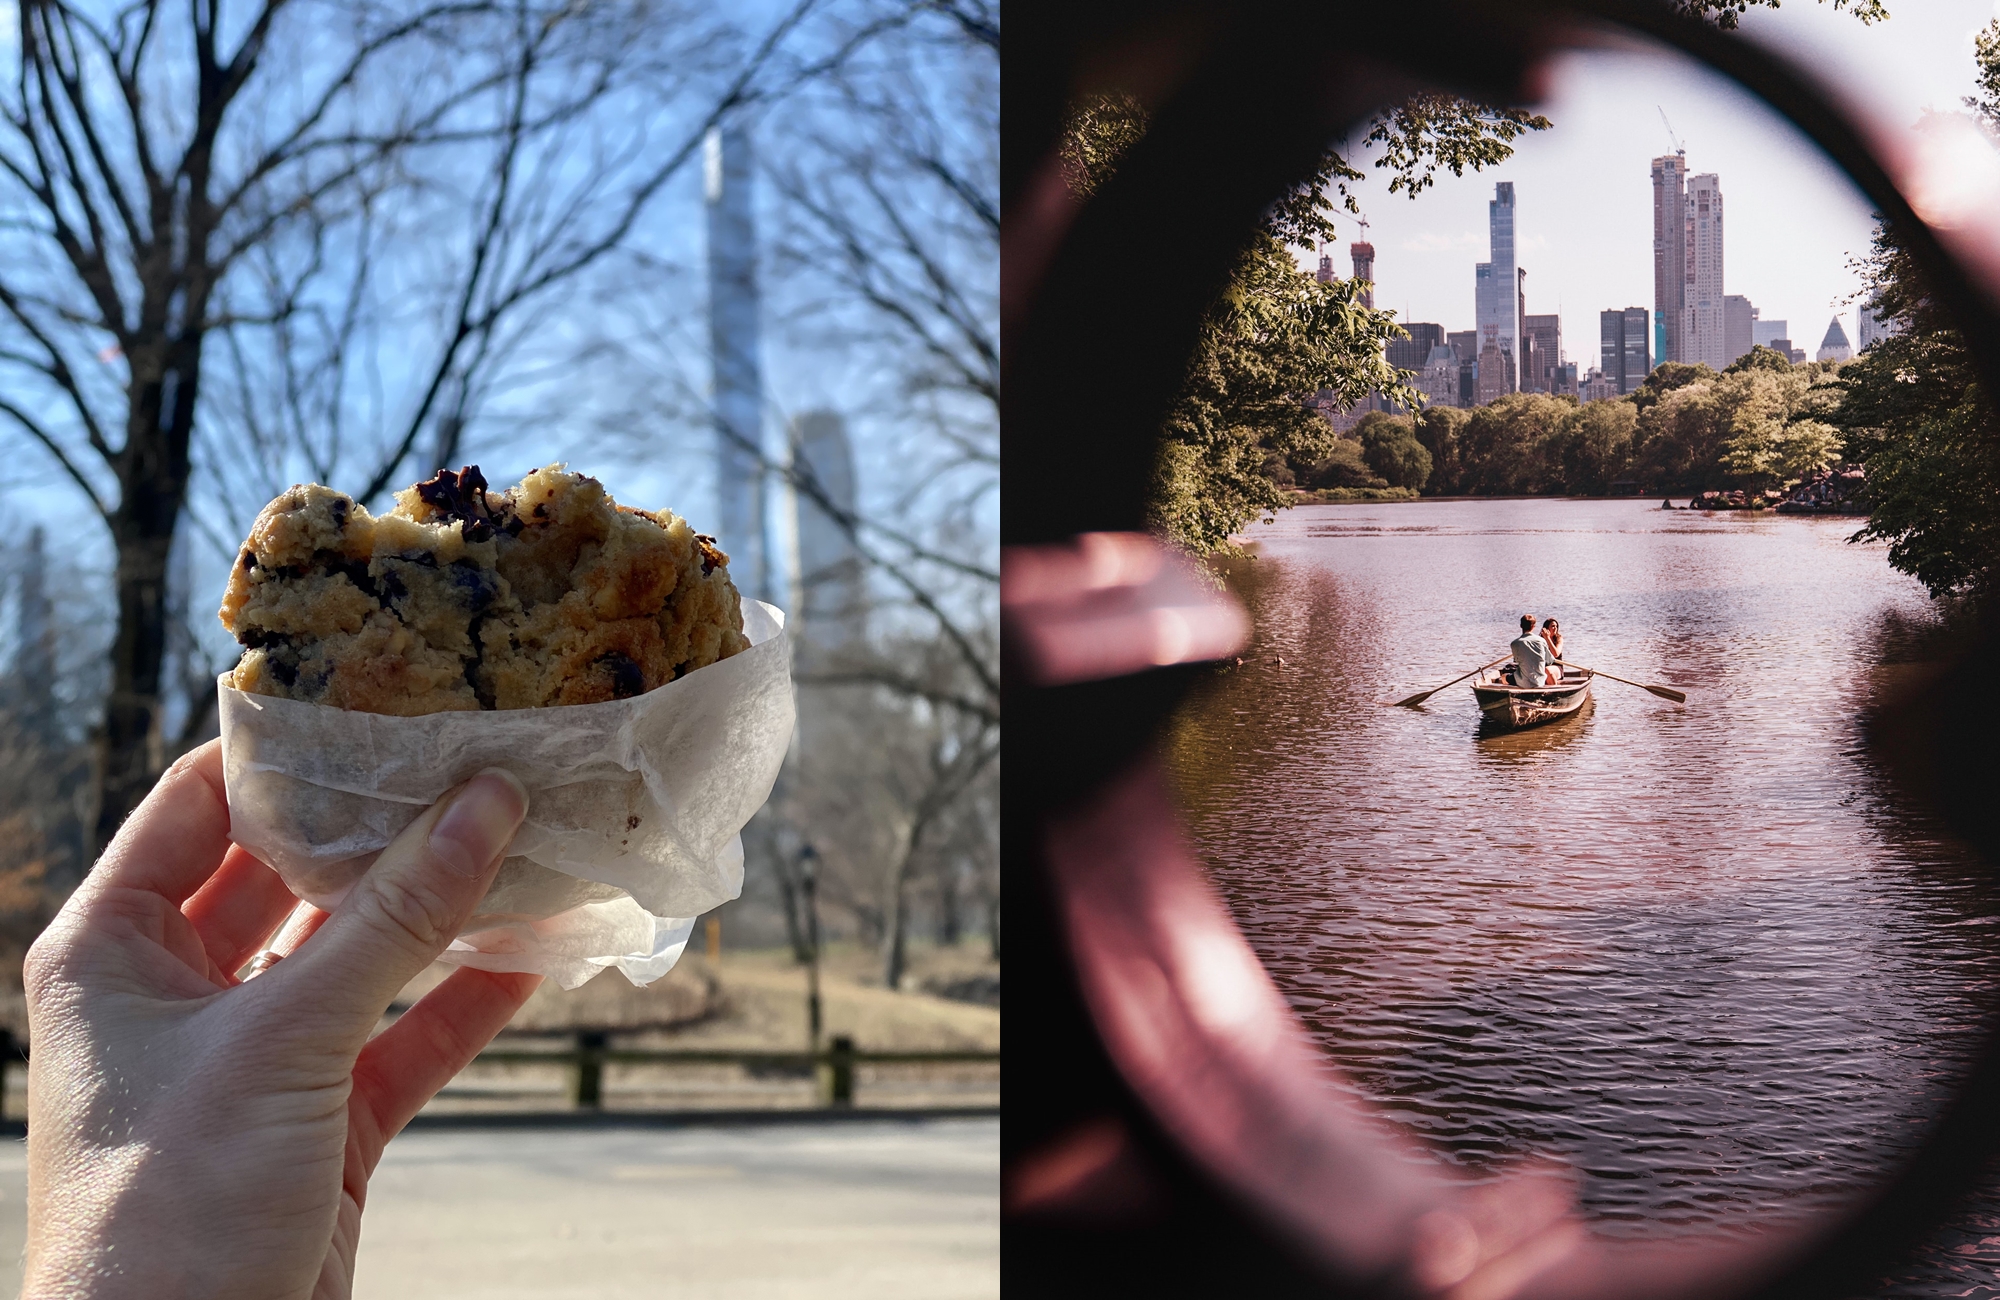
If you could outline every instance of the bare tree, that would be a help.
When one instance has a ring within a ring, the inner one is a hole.
[[[819,5],[799,0],[758,36],[745,37],[701,6],[576,4],[537,0],[258,0],[241,8],[196,0],[185,10],[145,0],[110,8],[58,0],[18,0],[14,75],[0,95],[0,415],[58,465],[106,529],[115,557],[116,632],[101,726],[96,838],[102,843],[146,790],[166,757],[161,715],[176,621],[168,560],[188,515],[211,549],[230,554],[248,512],[300,473],[376,499],[427,454],[434,466],[453,456],[484,395],[572,286],[620,250],[714,121],[835,67],[879,28],[865,22],[823,49],[821,63],[791,58],[787,44]],[[191,631],[177,642],[193,664],[204,639]],[[190,709],[176,739],[192,737],[203,719]]]

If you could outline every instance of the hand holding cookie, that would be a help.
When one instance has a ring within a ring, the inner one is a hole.
[[[418,817],[296,952],[257,980],[240,984],[234,974],[294,906],[294,897],[272,870],[230,843],[219,743],[210,743],[175,764],[131,818],[31,951],[25,973],[32,1029],[26,1295],[347,1295],[369,1177],[387,1141],[503,1027],[539,982],[536,976],[459,970],[371,1040],[388,1002],[445,947],[488,886],[526,809],[526,793],[504,773],[479,775]]]

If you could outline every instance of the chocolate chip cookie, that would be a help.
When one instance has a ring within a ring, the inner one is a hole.
[[[503,493],[491,493],[477,467],[444,472],[399,494],[394,509],[378,518],[344,494],[319,485],[295,486],[261,511],[237,560],[219,615],[246,651],[225,682],[241,690],[361,711],[409,716],[450,710],[511,709],[597,702],[635,696],[746,648],[738,593],[729,579],[726,554],[668,510],[651,513],[616,504],[597,480],[550,465]]]

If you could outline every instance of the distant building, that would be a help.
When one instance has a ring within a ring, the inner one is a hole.
[[[1403,370],[1416,371],[1426,367],[1435,348],[1446,344],[1445,332],[1440,324],[1423,322],[1412,322],[1403,325],[1410,338],[1390,341],[1387,345],[1386,358],[1389,364]]]
[[[1451,333],[1446,336],[1446,341],[1458,356],[1460,367],[1460,396],[1456,405],[1469,408],[1475,404],[1479,332],[1475,329]]]
[[[1752,346],[1775,347],[1776,341],[1782,340],[1789,341],[1790,333],[1787,321],[1753,318],[1751,325]]]
[[[1500,392],[1510,392],[1520,387],[1516,368],[1520,355],[1520,285],[1515,246],[1515,196],[1512,182],[1496,182],[1494,199],[1489,203],[1490,262],[1478,264],[1475,277],[1475,323],[1479,334],[1480,388],[1482,392],[1498,383]],[[1497,365],[1496,378],[1489,378],[1488,370]],[[1489,348],[1496,354],[1490,362],[1487,355]]]
[[[1806,358],[1804,351],[1793,346],[1791,341],[1787,336],[1773,339],[1764,345],[1785,356],[1794,364],[1803,362]]]
[[[1584,402],[1617,398],[1623,395],[1617,377],[1605,374],[1594,366],[1585,375],[1579,386],[1578,398]],[[1639,309],[1643,318],[1645,314],[1644,309]]]
[[[1320,256],[1316,278],[1317,282],[1324,285],[1333,282],[1336,278],[1333,268],[1333,262],[1330,254],[1322,252]]]
[[[1560,370],[1564,361],[1561,339],[1561,322],[1558,314],[1523,315],[1524,354],[1530,363],[1522,385],[1524,390],[1554,393],[1559,390]]]
[[[1681,335],[1687,283],[1686,194],[1686,162],[1684,151],[1652,159],[1654,283],[1654,323],[1652,354],[1661,362],[1682,359]]]
[[[1639,386],[1652,369],[1647,338],[1651,332],[1647,309],[1641,307],[1622,308],[1600,312],[1600,363],[1597,371],[1616,386],[1613,395],[1625,395]]]
[[[856,653],[866,641],[869,616],[864,564],[849,528],[859,503],[854,459],[843,419],[837,412],[815,411],[799,417],[793,428],[792,461],[796,487],[797,563],[795,616],[791,629],[797,659],[810,669]]]
[[[1427,406],[1462,406],[1460,378],[1462,367],[1456,348],[1441,342],[1433,347],[1414,381],[1414,386],[1425,395]]]
[[[1851,358],[1852,352],[1848,338],[1837,316],[1831,319],[1827,332],[1823,338],[1815,357],[1816,361],[1843,361]]]
[[[1577,396],[1579,391],[1578,363],[1567,361],[1563,361],[1550,368],[1547,374],[1549,386],[1547,391],[1554,395]]]
[[[1857,349],[1864,352],[1876,343],[1901,332],[1901,323],[1891,318],[1883,318],[1866,302],[1857,307]]]
[[[1481,351],[1478,363],[1474,399],[1474,405],[1485,405],[1508,393],[1507,381],[1511,366],[1496,344],[1488,343]]]
[[[1374,275],[1373,270],[1375,251],[1371,242],[1355,241],[1350,246],[1354,279],[1365,284],[1360,295],[1361,304],[1371,310],[1374,306]]]
[[[1754,343],[1754,329],[1758,316],[1758,310],[1747,297],[1740,295],[1724,295],[1724,335],[1727,363],[1731,364],[1752,350]]]
[[[1710,173],[1688,177],[1686,200],[1686,232],[1687,248],[1682,336],[1678,360],[1708,365],[1720,371],[1727,365],[1724,307],[1723,207],[1718,175]]]

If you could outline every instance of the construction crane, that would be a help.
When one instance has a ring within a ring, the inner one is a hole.
[[[1670,121],[1667,117],[1662,106],[1656,105],[1658,111],[1670,140],[1677,153],[1684,155],[1685,151],[1684,145],[1671,126]]]

